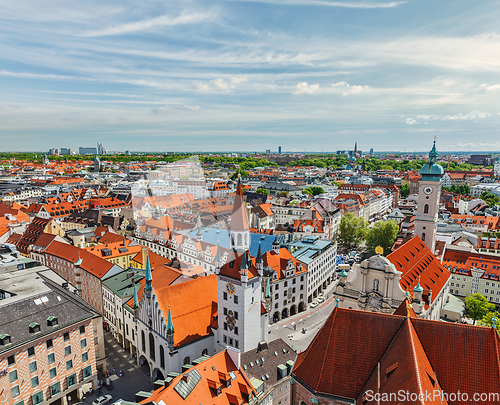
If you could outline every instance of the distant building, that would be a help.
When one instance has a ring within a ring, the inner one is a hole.
[[[102,155],[106,153],[106,152],[102,144],[103,143],[97,143],[97,154]]]
[[[97,154],[97,148],[89,147],[80,147],[79,149],[79,153],[80,155],[93,154]]]
[[[369,154],[371,156],[375,155],[374,154],[374,152],[373,148],[371,148]]]
[[[278,148],[278,154],[281,154],[282,153],[282,149],[280,145]]]
[[[71,155],[71,149],[69,148],[61,148],[60,151],[60,155]]]
[[[48,152],[49,154],[50,155],[57,155],[59,154],[59,150],[56,148],[51,148],[51,150],[50,148]]]
[[[467,162],[469,164],[480,165],[489,166],[493,164],[494,160],[494,158],[490,155],[471,155]]]
[[[271,150],[269,149],[267,149],[266,152],[267,155],[270,155],[271,154]]]
[[[500,176],[500,158],[497,158],[494,165],[494,176]]]

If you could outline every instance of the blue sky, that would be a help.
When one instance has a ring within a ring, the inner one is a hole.
[[[280,144],[284,151],[330,151],[351,148],[356,140],[360,149],[428,151],[436,134],[439,150],[500,150],[500,3],[495,1],[431,0],[390,1],[386,0],[307,0],[147,1],[3,0],[0,16],[0,137],[3,150],[44,150],[50,147],[94,146],[101,141],[107,150],[208,151],[234,150],[249,151],[276,150]]]

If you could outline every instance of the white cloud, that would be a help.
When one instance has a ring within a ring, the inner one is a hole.
[[[201,92],[224,91],[228,91],[236,88],[237,85],[244,83],[248,81],[248,79],[241,77],[233,77],[227,80],[220,78],[215,79],[211,80],[207,83],[196,83],[194,86],[195,90]]]
[[[419,115],[415,118],[427,121],[438,120],[473,120],[484,119],[493,115],[487,112],[483,112],[478,110],[474,110],[466,114],[461,113],[452,115],[446,115],[440,114],[438,115],[434,114],[430,115],[424,114]],[[415,119],[411,118],[407,118],[406,123],[410,125],[419,124],[420,122]],[[427,124],[427,122],[424,123]]]
[[[68,76],[51,74],[37,74],[22,72],[14,72],[3,70],[0,72],[0,76],[33,79],[40,79],[63,80],[93,80],[93,79],[77,77]]]
[[[415,120],[414,118],[406,118],[406,124],[411,125],[419,124],[420,122]]]
[[[166,106],[155,108],[151,110],[152,113],[158,115],[165,115],[173,112],[180,111],[189,111],[196,112],[200,110],[201,109],[199,106],[195,105],[196,106],[184,105],[181,106],[179,105],[175,106]]]
[[[307,82],[302,82],[297,84],[295,94],[313,94],[319,91],[319,84],[314,84],[308,85]]]
[[[184,11],[179,16],[173,17],[169,15],[164,15],[131,23],[124,24],[99,30],[89,31],[82,36],[87,37],[94,37],[116,35],[126,34],[139,31],[147,30],[153,28],[169,26],[174,26],[188,24],[195,24],[209,19],[212,15],[208,14],[195,12],[191,13]]]
[[[339,1],[317,0],[249,0],[251,1],[261,3],[268,3],[284,5],[307,5],[328,6],[332,7],[353,8],[363,9],[386,8],[391,8],[406,3],[406,1],[378,2],[357,2]],[[249,1],[247,0],[239,0],[242,1]]]
[[[354,94],[358,94],[370,88],[369,86],[355,85],[351,86],[351,85],[344,81],[340,81],[342,82],[333,83],[332,86],[334,88],[342,89],[341,93],[345,96],[345,95]]]
[[[491,91],[500,90],[500,84],[492,85],[488,85],[487,83],[483,83],[485,84],[480,85],[480,87],[486,89],[487,91]]]

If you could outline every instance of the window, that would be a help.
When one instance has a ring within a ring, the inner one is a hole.
[[[224,315],[227,315],[227,308],[224,307],[223,310]]]
[[[27,349],[28,357],[34,356],[35,354],[35,347],[33,347],[35,346],[31,347]]]
[[[91,366],[89,366],[85,367],[82,371],[83,373],[83,377],[84,379],[91,376],[92,375],[92,371]]]
[[[60,393],[61,391],[60,381],[50,386],[51,397],[52,396],[54,396]]]
[[[223,325],[224,329],[224,330],[228,330],[228,325],[225,321],[224,323],[224,327]]]
[[[237,304],[238,304],[238,297],[236,294],[234,297],[234,303]]]
[[[227,292],[223,292],[223,299],[226,300],[227,300]]]
[[[65,356],[67,356],[71,354],[71,346],[66,346],[65,349]]]
[[[237,336],[238,334],[238,327],[235,326],[234,328],[234,332]]]
[[[422,241],[425,241],[425,233],[422,233],[422,239],[421,237]]]
[[[46,341],[46,347],[47,349],[51,349],[53,346],[53,341],[54,340],[50,339]]]
[[[19,396],[20,392],[19,390],[19,386],[16,386],[11,389],[11,394],[12,398],[14,398],[18,396]]]
[[[53,353],[51,354],[49,354],[48,357],[48,364],[53,364],[55,361],[55,354]]]
[[[234,315],[235,319],[238,320],[238,312],[236,311],[235,310]]]
[[[235,340],[235,348],[239,348],[239,341],[237,340]]]
[[[49,370],[49,374],[50,378],[53,378],[57,376],[57,369],[55,368],[53,368]]]
[[[67,384],[68,388],[76,384],[76,374],[72,374],[72,375],[67,377]]]
[[[37,365],[36,361],[29,363],[29,367],[30,373],[33,373],[37,371]]]
[[[424,213],[428,213],[429,211],[429,206],[430,205],[426,204],[424,206]]]
[[[9,376],[10,382],[16,381],[18,379],[17,370],[13,370],[13,371],[9,373]]]
[[[70,336],[69,332],[65,332],[63,335],[64,342],[65,342],[69,341],[70,337]]]
[[[227,343],[227,337],[225,334],[223,337],[223,342],[226,343]]]
[[[275,295],[275,300],[279,299],[279,295],[277,292]]]
[[[41,391],[32,396],[33,405],[37,405],[43,402],[44,401],[43,392]]]
[[[82,362],[87,362],[88,360],[88,353],[86,352],[82,354]]]
[[[68,370],[74,367],[73,366],[72,360],[70,360],[66,362],[66,370]]]
[[[80,343],[81,343],[81,349],[85,349],[83,348],[87,347],[87,343],[86,339],[82,339]]]
[[[188,356],[186,357],[185,357],[183,361],[183,365],[186,365],[191,364],[190,361],[190,357]]]
[[[79,329],[80,333],[80,334],[84,334],[85,332],[85,325],[81,325]]]
[[[38,376],[36,376],[31,379],[31,387],[33,388],[38,386],[39,385],[39,381]]]

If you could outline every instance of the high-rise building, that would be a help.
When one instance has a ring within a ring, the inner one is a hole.
[[[106,152],[102,144],[103,143],[97,143],[97,153],[98,155],[102,155],[106,153]]]
[[[71,149],[69,148],[61,148],[60,151],[60,155],[71,155]]]
[[[97,148],[89,147],[80,147],[79,149],[79,153],[80,155],[93,154],[97,154]]]
[[[278,148],[278,154],[281,154],[282,153],[282,149],[280,145]]]
[[[371,148],[369,154],[371,156],[375,155],[374,154],[374,152],[373,148]]]

